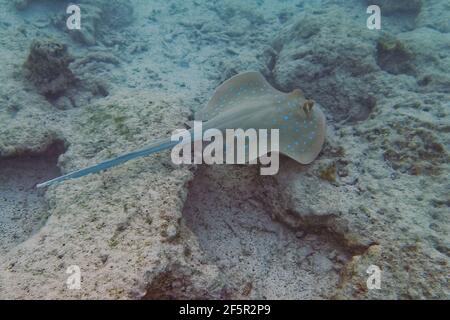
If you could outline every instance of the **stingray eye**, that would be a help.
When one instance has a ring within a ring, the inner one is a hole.
[[[312,100],[306,100],[303,104],[302,108],[306,115],[309,115],[314,105],[314,101]]]

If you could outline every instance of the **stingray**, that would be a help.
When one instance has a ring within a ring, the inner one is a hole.
[[[305,98],[301,90],[296,89],[289,93],[284,93],[272,87],[259,72],[250,71],[235,75],[221,84],[215,91],[212,97],[206,106],[195,114],[195,120],[203,121],[203,131],[213,127],[223,132],[227,129],[279,129],[279,153],[283,154],[302,164],[309,164],[317,157],[322,148],[324,142],[326,129],[325,117],[319,105],[313,101]],[[143,148],[121,155],[86,168],[80,169],[37,185],[37,187],[45,187],[65,180],[77,178],[109,168],[135,158],[149,155],[176,146],[180,141],[172,141],[170,137],[151,144]]]

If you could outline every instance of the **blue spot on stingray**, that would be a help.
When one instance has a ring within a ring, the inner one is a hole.
[[[289,116],[288,115],[284,115],[283,118],[285,121],[289,120]]]

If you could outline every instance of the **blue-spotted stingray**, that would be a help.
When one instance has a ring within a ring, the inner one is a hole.
[[[289,93],[284,93],[272,87],[260,73],[251,71],[242,73],[232,77],[220,85],[215,91],[213,96],[207,105],[196,113],[195,119],[203,121],[203,131],[213,127],[225,133],[225,129],[279,129],[279,152],[293,159],[302,164],[308,164],[316,158],[322,148],[325,137],[326,129],[325,117],[318,104],[305,98],[300,89],[296,89]],[[77,178],[106,169],[135,158],[146,156],[167,149],[171,148],[180,142],[172,141],[169,137],[151,144],[141,149],[133,151],[99,163],[67,174],[37,185],[37,187],[43,187],[66,180]]]

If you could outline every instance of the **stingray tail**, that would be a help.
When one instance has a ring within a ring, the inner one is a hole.
[[[103,161],[95,165],[89,167],[74,171],[65,175],[61,176],[39,184],[35,187],[39,188],[44,187],[57,183],[70,179],[74,179],[112,167],[132,159],[139,157],[147,156],[154,153],[170,148],[178,144],[178,141],[171,141],[170,139],[166,139],[161,141],[154,143],[147,147],[133,151],[129,153],[123,154],[111,159]]]

